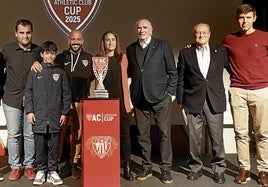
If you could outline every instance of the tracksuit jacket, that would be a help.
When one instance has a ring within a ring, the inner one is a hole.
[[[25,110],[26,114],[33,112],[35,115],[36,120],[33,126],[33,133],[46,133],[48,125],[49,133],[60,132],[60,126],[59,124],[61,115],[67,115],[70,109],[71,99],[71,91],[70,86],[69,79],[66,72],[62,68],[55,64],[51,64],[41,63],[43,67],[42,72],[37,72],[31,71],[29,74],[25,89]]]

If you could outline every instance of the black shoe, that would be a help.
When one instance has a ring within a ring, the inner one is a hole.
[[[72,175],[71,169],[72,171],[71,165],[69,163],[65,163],[64,166],[60,167],[58,171],[58,173],[61,179],[67,178],[68,177]]]
[[[214,182],[221,184],[225,183],[225,180],[224,173],[214,173]]]
[[[152,168],[150,167],[143,167],[143,170],[139,173],[137,175],[136,179],[141,181],[145,180],[150,177],[152,176]]]
[[[75,168],[73,167],[71,171],[72,173],[72,178],[75,179],[80,179],[81,177],[81,169],[79,168]]]
[[[162,182],[166,184],[169,184],[173,182],[173,181],[170,171],[162,171]]]
[[[190,180],[196,180],[203,175],[202,174],[201,170],[200,169],[198,172],[194,172],[192,171],[187,175],[187,179]]]
[[[134,179],[133,174],[132,176],[131,170],[129,164],[129,163],[125,164],[124,165],[123,172],[123,176],[126,180],[131,181],[135,180]]]

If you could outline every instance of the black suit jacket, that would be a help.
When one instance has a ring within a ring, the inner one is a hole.
[[[179,57],[177,66],[178,76],[177,95],[177,99],[179,104],[183,104],[186,112],[193,113],[200,113],[204,104],[206,97],[209,101],[215,113],[223,113],[226,109],[226,99],[225,90],[223,82],[223,71],[225,67],[229,73],[229,63],[226,49],[222,45],[210,44],[210,64],[206,79],[202,74],[199,67],[197,59],[196,50],[196,45],[192,45],[192,47],[183,49],[179,52]]]
[[[166,97],[168,93],[175,95],[177,83],[177,74],[176,65],[174,60],[174,56],[172,50],[170,46],[166,41],[154,38],[152,38],[142,67],[138,64],[136,54],[136,48],[139,44],[138,40],[128,46],[126,51],[129,63],[128,68],[128,74],[131,79],[130,92],[133,105],[136,106],[139,102],[140,97],[142,93],[147,101],[151,103],[157,103],[161,101]]]

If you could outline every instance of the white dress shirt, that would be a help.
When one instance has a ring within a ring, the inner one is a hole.
[[[197,47],[196,50],[197,57],[198,63],[200,70],[204,77],[205,78],[206,78],[208,71],[210,63],[210,52],[209,45],[206,45],[206,46],[202,48],[203,47]]]
[[[147,41],[144,43],[139,42],[141,47],[144,49],[144,48],[148,46],[151,40],[151,37],[149,37]]]

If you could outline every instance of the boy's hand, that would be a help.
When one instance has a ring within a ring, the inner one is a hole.
[[[66,116],[65,115],[61,115],[60,120],[60,126],[67,124],[66,123]]]
[[[27,121],[33,125],[34,125],[35,121],[35,117],[34,113],[28,113],[27,116]]]

